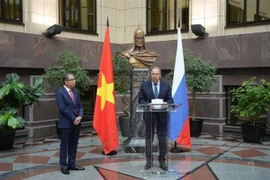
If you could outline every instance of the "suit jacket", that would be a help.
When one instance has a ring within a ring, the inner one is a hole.
[[[139,99],[139,103],[142,104],[146,104],[151,103],[151,100],[154,99],[155,99],[153,90],[152,86],[152,82],[150,79],[149,81],[143,82],[140,88]],[[163,99],[163,101],[168,103],[169,104],[175,103],[174,102],[171,93],[171,89],[168,83],[163,81],[160,81],[160,87],[159,92],[158,99]]]
[[[76,125],[73,124],[73,123],[76,118],[76,117],[80,116],[83,117],[83,108],[79,94],[77,90],[73,89],[72,90],[74,97],[74,104],[73,102],[70,95],[65,88],[66,87],[61,87],[56,93],[56,100],[59,111],[59,115],[58,128],[70,128]]]
[[[141,85],[139,95],[139,104],[146,104],[151,103],[151,100],[155,98],[151,80],[144,82]],[[163,101],[168,103],[169,104],[173,104],[174,102],[171,94],[171,90],[170,86],[167,82],[163,81],[160,81],[160,87],[159,92],[158,99],[163,99]],[[168,113],[160,112],[159,113],[160,117],[162,122],[164,123],[167,121],[168,117]]]

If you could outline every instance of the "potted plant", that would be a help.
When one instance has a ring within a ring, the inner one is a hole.
[[[45,93],[42,87],[43,77],[36,78],[32,87],[24,83],[19,81],[20,77],[16,73],[6,74],[7,81],[2,82],[0,90],[0,108],[1,106],[0,115],[0,149],[11,149],[13,146],[15,137],[15,133],[16,129],[24,127],[25,121],[23,117],[19,116],[18,111],[19,107],[32,105],[34,102],[38,102],[39,97]]]
[[[130,119],[129,104],[127,100],[127,94],[128,94],[130,90],[130,86],[131,76],[132,67],[125,57],[121,56],[120,55],[121,50],[116,50],[113,55],[113,61],[114,81],[115,91],[120,94],[123,95],[121,99],[121,101],[124,105],[123,114],[119,116],[119,123],[121,134],[124,138],[129,136],[130,128]]]
[[[238,118],[240,118],[246,122],[241,124],[242,134],[243,138],[245,142],[249,142],[260,143],[263,137],[265,130],[265,125],[260,124],[260,116],[268,112],[269,111],[270,95],[270,83],[263,79],[257,82],[255,76],[246,81],[244,81],[240,87],[232,90],[232,101],[234,105],[231,106],[231,112],[235,113]]]
[[[62,79],[62,75],[67,72],[73,73],[73,74],[76,78],[76,88],[80,93],[83,96],[85,91],[89,90],[92,81],[88,75],[88,72],[83,69],[82,62],[81,58],[76,55],[75,53],[67,51],[63,51],[58,54],[58,57],[56,61],[56,65],[50,68],[46,68],[45,71],[44,77],[45,83],[46,83],[51,87],[55,87],[60,88],[63,84]]]
[[[82,62],[81,58],[77,56],[74,52],[64,51],[63,51],[59,53],[56,61],[56,65],[50,68],[46,68],[45,70],[44,79],[45,83],[50,87],[58,88],[62,86],[63,85],[62,76],[64,73],[68,72],[73,73],[73,74],[76,78],[76,87],[75,87],[80,93],[83,97],[86,91],[90,89],[90,84],[91,86],[92,81],[88,75],[87,71],[83,69]],[[82,97],[82,102],[85,108],[89,103],[89,99],[88,98],[85,102],[83,98]],[[58,121],[56,121],[56,131],[59,138],[58,124]]]
[[[200,119],[196,118],[196,110],[197,110],[199,106],[197,102],[197,93],[209,93],[210,86],[211,88],[217,80],[217,77],[215,76],[216,72],[216,68],[215,67],[210,65],[208,61],[202,60],[202,57],[199,55],[195,56],[190,53],[192,52],[186,51],[184,53],[185,66],[186,78],[187,87],[189,90],[191,94],[191,99],[190,110],[191,114],[190,123],[190,128],[191,136],[196,137],[200,136],[202,129],[203,123],[202,119]]]
[[[198,103],[197,102],[197,93],[208,93],[210,88],[217,81],[217,77],[215,76],[216,72],[216,68],[215,67],[210,65],[209,62],[202,60],[202,58],[200,55],[194,56],[190,51],[186,50],[184,50],[185,71],[186,75],[186,79],[187,87],[191,94],[190,113],[191,117],[190,118],[190,130],[191,136],[196,137],[200,136],[202,131],[203,121],[204,120],[196,118],[196,111],[199,107]],[[175,70],[171,70],[170,72],[166,74],[166,78],[173,77],[174,71]],[[171,60],[175,61],[175,56],[172,56]]]

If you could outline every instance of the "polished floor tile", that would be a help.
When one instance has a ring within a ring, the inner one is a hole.
[[[233,153],[243,158],[257,157],[260,156],[266,156],[268,155],[256,149],[247,149],[249,150],[234,151],[232,151]]]
[[[164,171],[160,169],[158,161],[158,153],[154,153],[154,159],[153,168],[144,171],[145,159],[144,153],[124,153],[122,144],[125,139],[119,135],[120,146],[116,150],[118,155],[108,156],[102,154],[103,149],[97,136],[90,133],[85,133],[80,136],[77,155],[77,165],[85,167],[86,171],[71,171],[71,175],[64,175],[60,172],[59,161],[59,149],[60,141],[56,138],[48,138],[28,141],[15,144],[13,149],[4,151],[0,151],[0,179],[11,180],[17,180],[21,179],[30,180],[64,179],[65,180],[88,179],[101,180],[105,179],[112,180],[128,180],[147,179],[170,180],[174,179],[195,180],[207,179],[208,180],[228,180],[233,179],[242,180],[247,179],[251,180],[270,179],[270,151],[269,140],[266,139],[262,144],[258,144],[244,143],[242,139],[237,136],[230,136],[205,134],[196,138],[192,138],[192,148],[189,152],[185,149],[181,153],[170,152],[175,146],[174,142],[169,141],[167,160],[169,171]],[[182,148],[181,144],[176,148]]]

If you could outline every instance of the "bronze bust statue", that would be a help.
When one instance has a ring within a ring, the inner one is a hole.
[[[120,54],[128,59],[130,64],[135,68],[150,68],[153,63],[154,63],[156,59],[156,58],[160,55],[155,52],[151,50],[146,49],[145,42],[145,35],[143,30],[139,27],[138,27],[134,33],[134,43],[133,47],[130,50],[121,52]]]

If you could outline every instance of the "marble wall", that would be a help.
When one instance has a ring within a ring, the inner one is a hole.
[[[42,68],[54,66],[57,55],[60,51],[66,50],[74,52],[83,59],[83,65],[85,69],[92,70],[98,70],[103,43],[99,42],[56,37],[54,38],[47,38],[42,35],[37,35],[4,31],[0,31],[0,67],[19,68]],[[189,50],[195,54],[200,54],[204,60],[209,60],[211,64],[219,68],[236,68],[265,67],[270,67],[270,32],[266,33],[259,33],[240,35],[236,35],[221,37],[210,37],[203,39],[193,39],[183,40],[183,48]],[[169,69],[173,67],[173,64],[170,60],[171,56],[175,54],[176,50],[176,41],[163,41],[159,42],[146,42],[146,47],[157,52],[161,55],[156,60],[155,64],[165,69]],[[130,49],[133,44],[116,44],[112,43],[112,50],[120,49]]]
[[[268,33],[259,33],[240,35],[236,35],[221,37],[210,37],[203,39],[195,39],[183,40],[183,47],[196,54],[201,54],[204,60],[209,60],[211,64],[217,67],[220,76],[220,80],[216,88],[212,90],[210,95],[200,95],[198,99],[206,104],[204,108],[198,115],[205,118],[211,126],[217,123],[217,130],[220,131],[221,124],[225,123],[225,95],[223,91],[224,85],[240,85],[242,81],[254,76],[261,78],[265,78],[270,80],[270,32]],[[29,80],[32,75],[39,75],[43,73],[43,68],[52,67],[55,63],[57,55],[60,51],[67,50],[75,52],[78,56],[82,57],[84,68],[88,70],[94,79],[99,69],[100,59],[103,43],[99,42],[73,39],[59,37],[47,38],[42,35],[38,35],[6,31],[0,31],[0,80],[9,72],[17,72],[25,78]],[[41,128],[45,135],[55,132],[52,122],[57,119],[56,112],[52,110],[54,102],[53,97],[49,94],[41,100],[42,107],[36,106],[28,111],[28,126],[32,128],[29,135],[31,137],[40,136]],[[146,47],[161,54],[154,65],[161,67],[163,71],[170,70],[173,66],[173,62],[169,60],[176,51],[176,40],[171,41],[151,42],[146,42]],[[132,44],[119,44],[111,43],[113,51],[120,48],[124,50],[131,48]],[[48,111],[53,112],[49,115],[43,113]],[[121,109],[121,104],[116,106]]]

